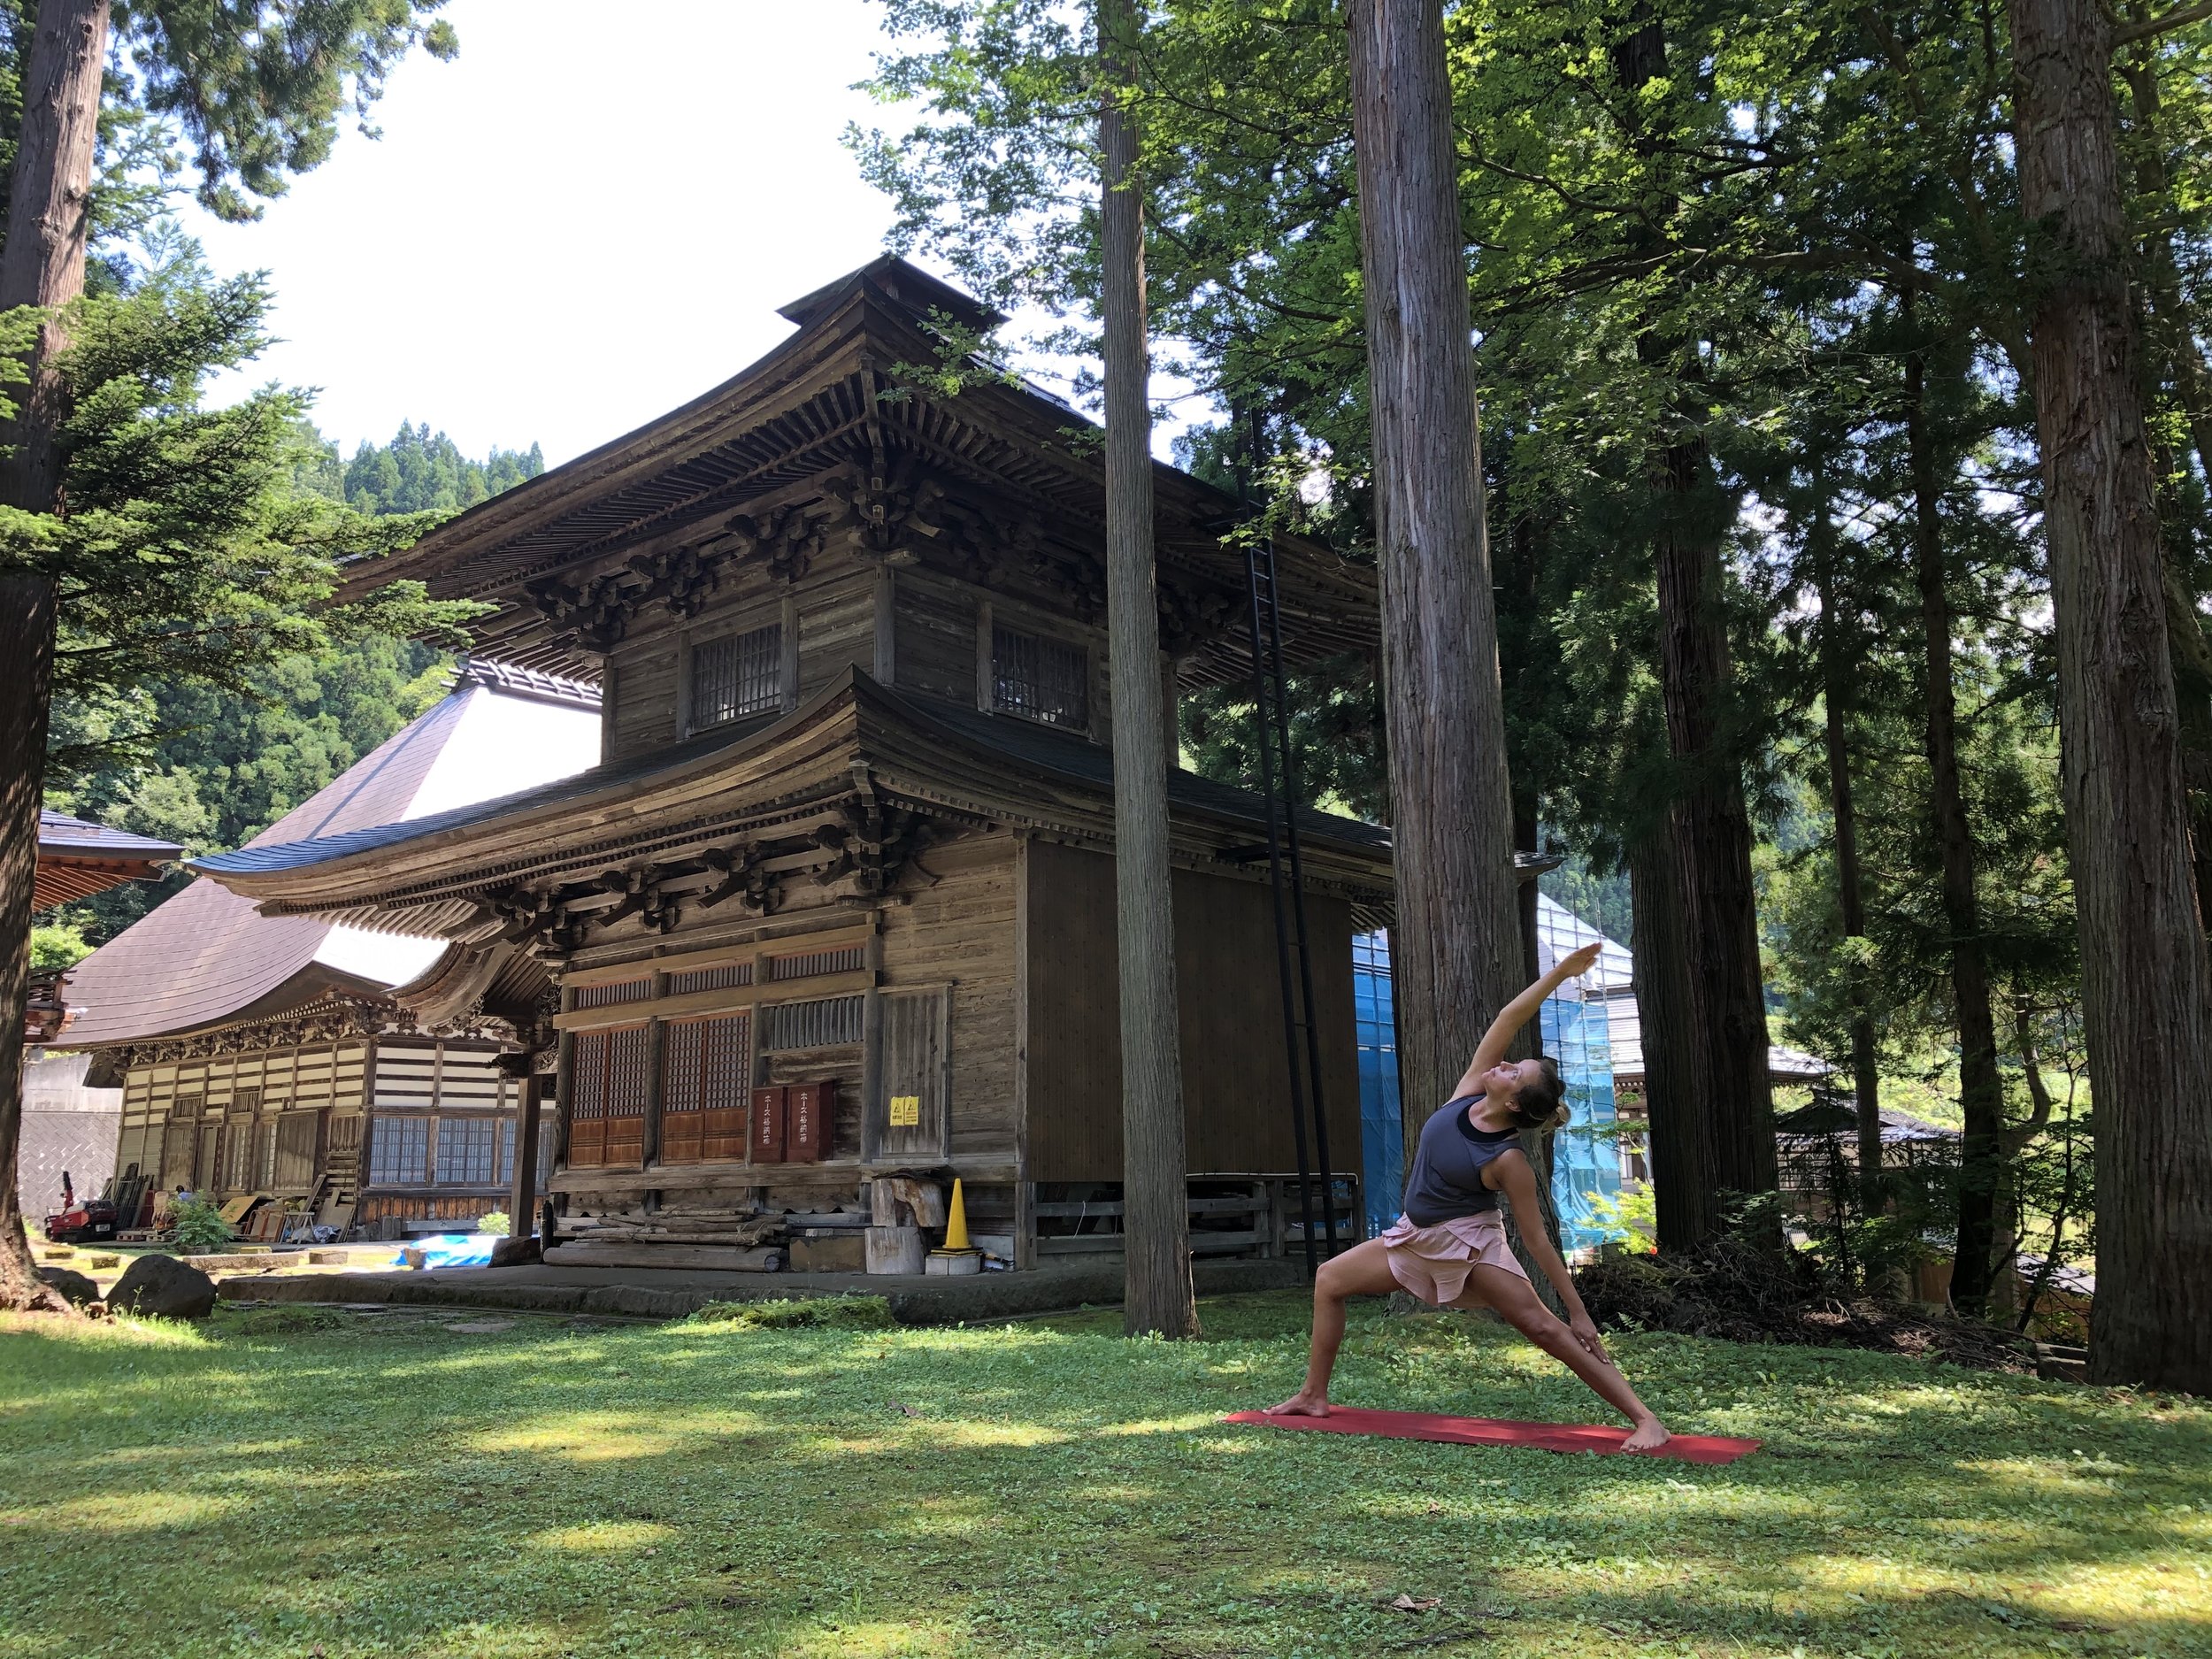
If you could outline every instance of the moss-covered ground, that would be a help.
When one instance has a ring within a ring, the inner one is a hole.
[[[1300,1299],[1276,1295],[1208,1303],[1205,1342],[1126,1342],[1111,1313],[969,1329],[754,1328],[744,1325],[579,1325],[544,1318],[283,1308],[224,1312],[202,1328],[19,1318],[0,1328],[0,1659],[234,1655],[2198,1655],[2212,1652],[2212,1408],[1857,1354],[1629,1335],[1616,1348],[1648,1398],[1679,1428],[1763,1438],[1766,1449],[1725,1468],[1225,1427],[1219,1417],[1288,1392],[1303,1355]],[[1389,1317],[1377,1305],[1355,1318],[1339,1394],[1355,1403],[1586,1421],[1593,1404],[1559,1369],[1504,1331],[1456,1316]]]

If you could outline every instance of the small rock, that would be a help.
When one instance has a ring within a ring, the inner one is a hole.
[[[95,1281],[85,1275],[65,1267],[45,1266],[37,1270],[39,1278],[73,1306],[81,1307],[99,1300],[100,1294]]]
[[[537,1263],[542,1259],[541,1240],[535,1236],[524,1238],[506,1237],[495,1240],[488,1265],[496,1268]]]
[[[511,1320],[489,1319],[451,1323],[444,1328],[456,1333],[472,1334],[493,1334],[512,1330],[515,1322]]]
[[[211,1311],[216,1297],[216,1283],[208,1275],[173,1256],[149,1254],[135,1260],[106,1297],[110,1310],[183,1319],[203,1319]]]

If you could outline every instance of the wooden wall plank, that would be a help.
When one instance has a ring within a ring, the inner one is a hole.
[[[903,688],[972,706],[976,702],[979,653],[976,599],[950,584],[927,580],[909,572],[899,574],[895,619],[897,684]]]
[[[1192,1171],[1293,1171],[1295,1156],[1271,898],[1264,884],[1178,869],[1174,894],[1187,1152]],[[1121,1172],[1119,1044],[1112,860],[1106,855],[1041,842],[1031,849],[1029,990],[1029,1148],[1033,1179],[1118,1180]],[[1352,998],[1349,905],[1311,894],[1307,900],[1333,1164],[1340,1174],[1360,1167],[1357,1066]]]

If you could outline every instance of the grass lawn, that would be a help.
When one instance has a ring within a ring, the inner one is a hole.
[[[1629,1373],[1677,1428],[1765,1438],[1767,1449],[1727,1468],[1226,1428],[1217,1418],[1289,1391],[1303,1354],[1301,1299],[1264,1295],[1207,1303],[1205,1343],[1125,1342],[1115,1314],[964,1330],[760,1330],[418,1312],[225,1311],[202,1329],[15,1319],[0,1342],[0,1659],[240,1655],[2203,1655],[2212,1651],[2212,1409],[1841,1351],[1741,1347],[1663,1335],[1618,1340]],[[1392,1317],[1377,1304],[1354,1319],[1338,1391],[1348,1402],[1589,1421],[1592,1403],[1561,1370],[1501,1329],[1454,1316]]]

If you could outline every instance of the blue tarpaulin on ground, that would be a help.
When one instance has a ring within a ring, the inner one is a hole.
[[[425,1269],[489,1265],[496,1236],[485,1233],[428,1235],[412,1241],[405,1248],[421,1252]],[[409,1265],[404,1256],[396,1256],[390,1265],[398,1267]]]

